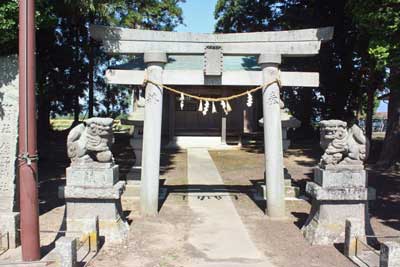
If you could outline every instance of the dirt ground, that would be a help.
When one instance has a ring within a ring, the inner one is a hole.
[[[309,203],[305,201],[291,201],[287,202],[287,209],[288,221],[273,221],[269,220],[264,216],[262,211],[255,211],[254,202],[249,198],[239,200],[234,202],[242,220],[246,225],[247,229],[251,229],[252,238],[257,242],[258,247],[262,249],[274,262],[278,266],[292,267],[299,266],[355,266],[346,258],[334,246],[318,247],[311,247],[304,239],[300,231],[301,226],[303,225],[307,217],[311,207]],[[220,151],[215,151],[211,152],[212,157],[225,181],[229,183],[251,184],[259,180],[263,179],[264,161],[264,155],[262,151],[250,149],[242,149],[244,150]],[[284,163],[293,177],[297,184],[302,185],[303,181],[307,180],[316,161],[308,155],[311,149],[291,149],[286,154]]]
[[[224,185],[228,188],[233,196],[235,206],[242,220],[259,249],[263,251],[278,266],[288,267],[313,266],[324,267],[333,266],[356,266],[341,254],[342,244],[337,244],[333,246],[316,246],[312,247],[306,243],[300,231],[310,211],[310,203],[304,201],[288,203],[287,212],[289,216],[289,220],[285,222],[268,220],[263,212],[262,205],[255,200],[252,194],[252,190],[257,182],[263,179],[264,159],[262,148],[256,147],[247,147],[237,150],[209,151],[224,181]],[[162,176],[165,181],[164,185],[170,193],[160,209],[160,215],[155,218],[142,218],[137,212],[133,212],[130,217],[133,221],[130,239],[122,251],[118,248],[104,250],[93,262],[91,266],[108,266],[112,265],[127,266],[126,261],[138,266],[152,267],[157,266],[189,266],[193,250],[185,245],[185,239],[190,228],[191,223],[195,217],[187,207],[185,198],[186,164],[186,154],[182,150],[163,153],[162,162],[168,163],[168,171],[164,166]],[[396,190],[399,173],[395,171],[384,173],[372,171],[374,166],[370,166],[370,174],[371,186],[378,187],[378,193],[377,200],[371,208],[371,224],[376,235],[399,235],[398,229],[399,221],[396,208],[400,190]],[[312,178],[312,169],[316,164],[321,152],[317,144],[314,142],[295,145],[285,153],[285,165],[292,175],[294,182],[304,193],[305,183]]]
[[[255,200],[252,190],[257,181],[262,180],[264,156],[262,151],[244,150],[209,151],[226,185],[233,197],[235,206],[252,239],[258,248],[278,266],[318,266],[325,267],[344,266],[355,266],[341,254],[337,248],[332,246],[322,247],[312,247],[306,243],[299,229],[309,213],[310,207],[309,202],[290,202],[288,206],[289,221],[269,221],[264,214],[262,205]],[[127,261],[134,266],[154,267],[159,266],[177,267],[182,266],[189,266],[191,261],[193,250],[185,245],[185,241],[192,222],[196,217],[186,205],[187,200],[184,192],[186,172],[185,165],[187,154],[183,151],[175,151],[170,154],[166,153],[170,162],[169,170],[161,175],[165,180],[164,186],[171,191],[161,208],[159,216],[154,218],[142,218],[136,210],[129,215],[132,223],[129,241],[120,247],[108,248],[103,250],[89,266],[128,266]],[[290,171],[295,171],[300,182],[309,178],[309,174],[315,161],[300,149],[292,149],[284,161]],[[295,159],[308,166],[299,166]]]
[[[263,212],[263,204],[256,200],[253,195],[254,185],[263,179],[264,160],[263,147],[249,146],[235,150],[209,151],[224,181],[224,186],[228,188],[236,208],[257,247],[278,266],[286,267],[315,266],[327,267],[344,266],[356,266],[341,254],[342,245],[321,247],[317,246],[312,247],[307,244],[301,234],[300,229],[304,223],[310,210],[310,205],[307,201],[289,202],[287,206],[288,221],[269,221]],[[96,257],[88,262],[89,266],[183,267],[189,265],[192,257],[198,257],[195,251],[185,243],[191,225],[196,218],[191,210],[187,208],[187,182],[186,155],[185,151],[163,151],[161,157],[161,189],[168,193],[161,205],[159,217],[140,217],[137,201],[123,203],[126,214],[129,218],[131,230],[127,241],[118,245],[105,245]],[[65,230],[65,224],[61,223],[64,216],[64,201],[57,198],[57,187],[65,183],[65,168],[69,164],[66,156],[64,142],[65,134],[60,134],[49,141],[50,145],[41,148],[40,183],[40,221],[42,230],[53,231]],[[396,170],[379,170],[373,164],[369,165],[369,184],[377,189],[377,200],[373,202],[370,208],[372,227],[376,235],[400,235],[400,172]],[[321,152],[316,142],[303,142],[292,146],[285,154],[285,164],[292,176],[294,182],[304,193],[305,183],[312,178],[312,169]],[[133,152],[129,146],[127,134],[116,135],[116,143],[112,150],[121,169],[121,180],[134,163]],[[42,233],[43,254],[54,247],[54,240],[62,235],[55,233]]]

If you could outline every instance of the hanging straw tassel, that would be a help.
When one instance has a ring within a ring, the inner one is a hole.
[[[213,115],[215,113],[217,113],[216,106],[215,107],[215,102],[212,102],[212,111]]]
[[[200,100],[198,111],[201,112],[203,111],[203,102],[204,101]]]
[[[180,107],[182,111],[184,107],[184,97],[183,93],[181,93],[180,100]]]
[[[228,113],[226,109],[226,105],[225,101],[221,101],[221,105],[223,110],[226,116]]]
[[[232,111],[232,109],[228,101],[226,101],[226,109],[228,113]]]
[[[225,110],[226,108],[225,102],[223,101],[220,102],[220,103],[223,109]]]
[[[248,107],[251,107],[253,103],[253,95],[252,97],[251,93],[248,92],[247,95],[247,103],[246,103]]]
[[[208,112],[209,106],[209,101],[206,101],[204,105],[203,113],[204,117]]]

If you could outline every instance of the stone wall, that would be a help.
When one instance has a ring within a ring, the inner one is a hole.
[[[16,165],[18,149],[17,147],[18,131],[18,97],[19,93],[18,78],[18,59],[16,55],[0,57],[0,233],[8,234],[9,246],[12,247],[17,245],[18,241],[18,235],[16,229],[18,225],[19,218],[17,200],[17,175]]]

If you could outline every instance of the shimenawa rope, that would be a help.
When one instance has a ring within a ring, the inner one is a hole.
[[[143,83],[143,85],[144,89],[147,83],[150,83],[154,85],[167,90],[171,92],[180,95],[182,95],[201,101],[217,102],[224,101],[228,101],[245,96],[252,93],[269,86],[275,83],[277,83],[280,88],[281,84],[280,79],[276,79],[266,84],[244,91],[244,92],[233,95],[226,97],[214,97],[216,98],[208,97],[203,97],[184,92],[162,84],[149,80],[146,77]]]

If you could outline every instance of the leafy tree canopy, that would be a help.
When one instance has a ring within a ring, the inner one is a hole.
[[[0,2],[0,55],[5,54],[14,54],[18,52],[18,21],[19,9],[18,0],[4,0]],[[50,26],[56,24],[56,18],[54,15],[52,6],[48,5],[48,1],[42,0],[36,0],[36,25],[37,29]]]
[[[383,68],[393,64],[400,65],[400,0],[351,0],[348,4],[352,14],[362,30],[368,33],[370,37],[369,48],[369,53],[376,59],[378,68]]]
[[[129,92],[126,87],[112,88],[106,85],[103,79],[103,72],[109,63],[110,57],[102,52],[100,48],[90,39],[89,24],[97,24],[136,28],[164,30],[173,30],[178,24],[182,23],[182,10],[178,4],[185,0],[148,0],[144,1],[126,0],[35,0],[36,18],[37,88],[39,117],[40,129],[49,128],[49,115],[67,115],[73,112],[78,120],[80,113],[85,114],[88,92],[96,91],[97,99],[96,106],[98,112],[111,111],[115,114],[117,108],[122,112],[127,105],[127,96]],[[18,53],[18,0],[2,0],[0,4],[0,54]]]
[[[351,9],[344,0],[331,1],[327,0],[287,0],[283,1],[269,0],[252,1],[248,0],[219,0],[215,8],[216,32],[243,32],[281,30],[287,30],[333,26],[335,31],[333,40],[323,45],[319,56],[311,59],[302,58],[298,59],[285,59],[282,69],[300,69],[308,71],[318,71],[321,75],[321,87],[310,90],[303,88],[284,91],[285,101],[296,117],[302,118],[303,126],[310,125],[313,121],[323,118],[334,118],[348,120],[353,120],[364,110],[366,89],[372,85],[370,68],[375,68],[376,63],[368,57],[369,42],[369,35],[362,31],[354,19]],[[381,74],[373,76],[381,78]],[[363,5],[361,0],[359,5]]]

